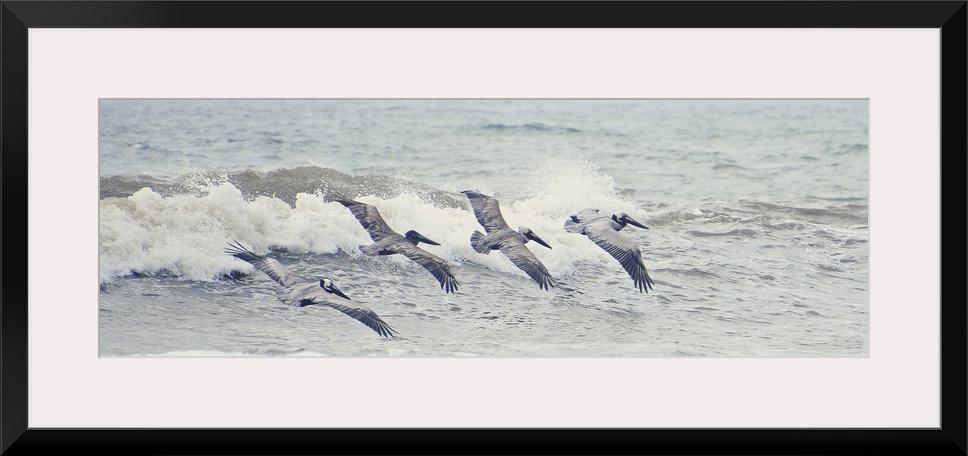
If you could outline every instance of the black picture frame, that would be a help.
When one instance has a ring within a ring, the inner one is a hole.
[[[939,454],[966,454],[966,337],[965,254],[966,164],[966,1],[812,1],[554,2],[377,2],[197,1],[3,1],[0,10],[2,29],[1,121],[2,167],[3,253],[0,349],[0,452],[7,454],[246,454],[511,454]],[[27,242],[27,29],[37,28],[109,27],[236,28],[283,27],[573,27],[870,28],[939,28],[941,32],[941,161],[942,241],[950,244],[942,252],[941,349],[941,427],[937,429],[350,429],[303,430],[299,429],[39,429],[27,427]]]

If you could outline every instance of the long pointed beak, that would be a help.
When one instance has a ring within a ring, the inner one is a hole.
[[[532,232],[529,232],[526,236],[530,239],[542,245],[547,248],[552,249],[550,245],[549,245]]]
[[[343,298],[350,300],[351,299],[334,285],[332,285],[331,284],[329,292],[330,291],[334,294]]]
[[[413,240],[420,242],[427,243],[425,244],[435,245],[439,246],[440,244],[430,239],[425,237],[419,233],[415,231],[412,233]]]
[[[630,217],[626,216],[624,219],[627,223],[631,224],[634,226],[645,229],[649,229],[648,227],[641,223],[635,220]]]

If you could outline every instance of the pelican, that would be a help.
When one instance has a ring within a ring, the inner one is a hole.
[[[331,307],[359,321],[376,332],[381,336],[388,338],[392,338],[395,331],[372,310],[362,306],[354,307],[344,304],[342,300],[350,301],[350,298],[338,289],[331,279],[324,277],[318,282],[306,279],[295,273],[283,265],[277,260],[253,253],[236,241],[230,244],[224,252],[249,263],[256,267],[285,288],[290,293],[286,299],[280,299],[286,304],[298,307],[313,305],[323,305]]]
[[[337,193],[332,199],[348,208],[363,227],[369,234],[374,243],[368,246],[360,246],[360,250],[365,254],[370,256],[401,254],[423,266],[436,278],[445,292],[457,292],[459,284],[446,262],[442,259],[418,247],[419,242],[439,246],[440,244],[429,239],[414,230],[408,231],[402,236],[390,228],[374,206],[348,199]]]
[[[649,228],[633,219],[623,212],[613,214],[610,218],[600,214],[598,209],[584,209],[577,214],[571,215],[564,225],[566,231],[585,235],[612,256],[617,259],[633,280],[634,285],[640,292],[652,289],[653,282],[644,265],[639,247],[628,237],[619,233],[628,224],[645,229]]]
[[[512,230],[504,220],[499,207],[499,201],[493,198],[482,194],[475,190],[467,190],[460,192],[467,196],[478,221],[485,229],[487,236],[475,230],[470,239],[472,247],[479,253],[487,254],[492,250],[500,250],[519,268],[525,272],[538,283],[539,288],[547,290],[554,285],[554,280],[546,268],[525,245],[530,239],[550,249],[552,247],[538,237],[532,230],[526,227],[519,227],[518,231]]]

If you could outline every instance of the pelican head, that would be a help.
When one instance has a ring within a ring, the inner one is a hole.
[[[334,282],[330,279],[325,277],[320,280],[320,287],[327,292],[341,297],[349,300],[350,298],[337,288]]]
[[[530,228],[524,227],[519,227],[519,233],[524,236],[528,239],[532,240],[547,248],[551,249],[551,246],[537,236]]]
[[[613,214],[611,218],[622,225],[630,224],[637,227],[645,229],[649,229],[648,227],[641,223],[633,219],[623,212],[618,212],[620,213]]]
[[[432,245],[440,245],[440,244],[425,237],[418,232],[414,230],[410,230],[405,233],[405,238],[412,242],[415,245],[421,242]]]

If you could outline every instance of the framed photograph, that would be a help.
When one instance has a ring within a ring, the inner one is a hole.
[[[90,449],[105,454],[507,453],[688,454],[965,454],[965,317],[962,251],[942,276],[942,233],[963,232],[964,212],[966,2],[627,2],[616,3],[3,2],[2,121],[7,239],[2,328],[3,454],[35,454]]]

